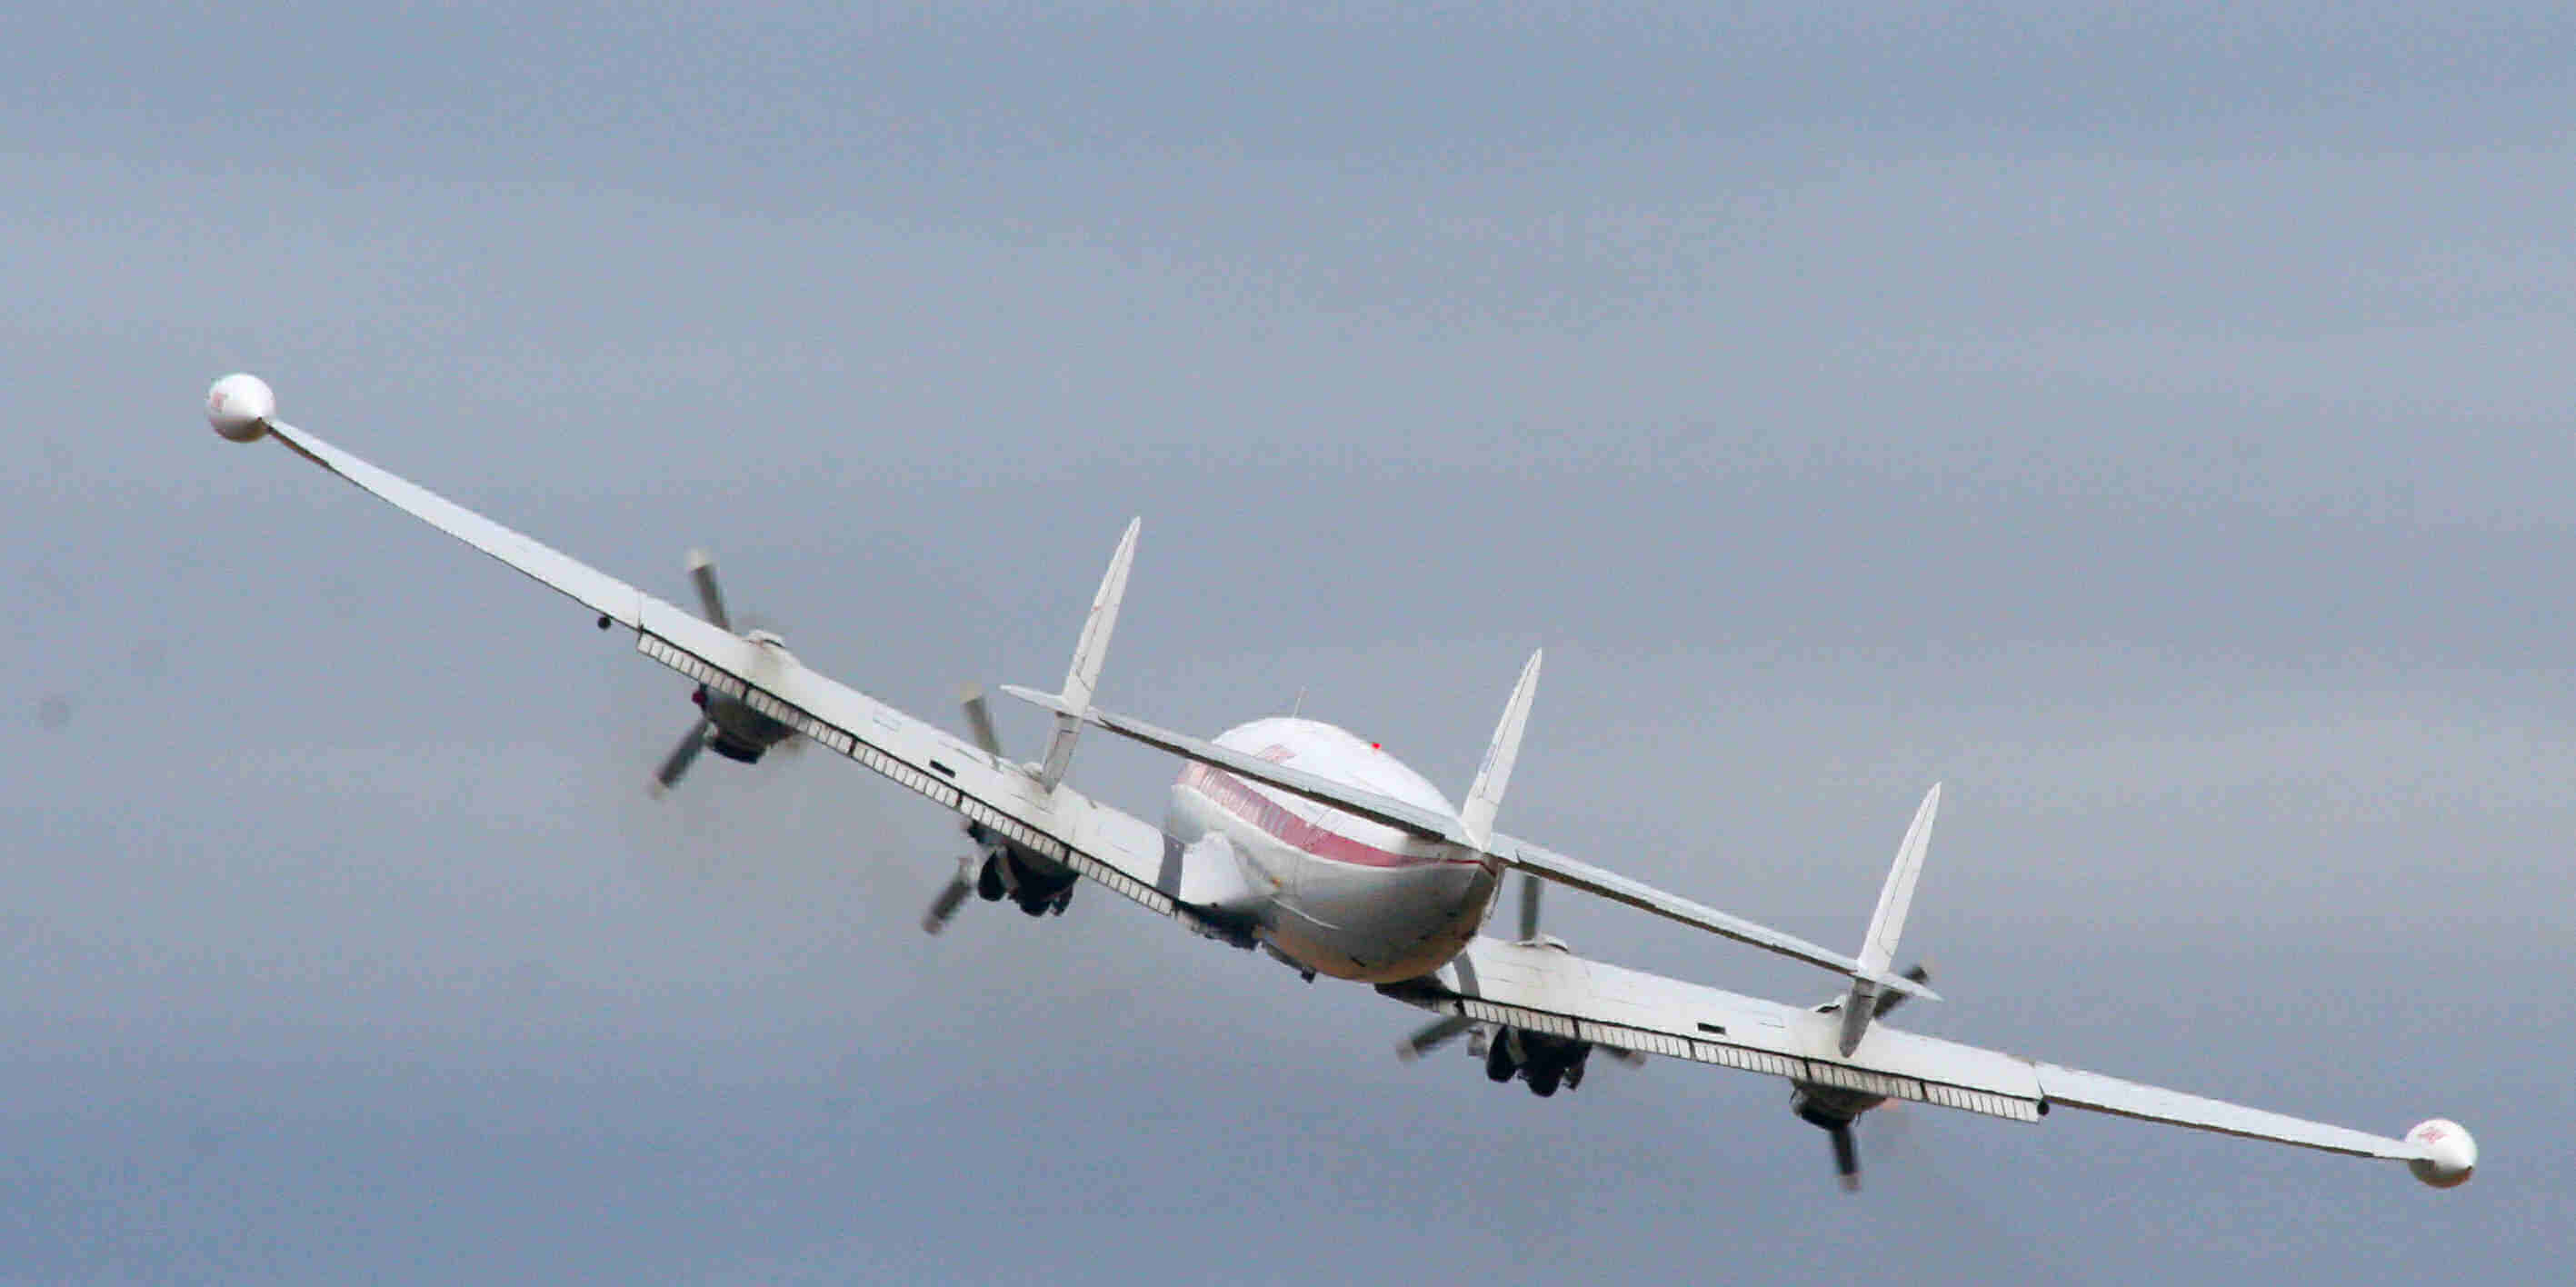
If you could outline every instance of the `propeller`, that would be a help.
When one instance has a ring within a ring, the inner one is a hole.
[[[721,712],[717,706],[732,699],[714,698],[701,686],[691,696],[702,712],[689,733],[659,764],[650,783],[650,793],[659,799],[684,776],[704,748],[726,735],[755,742],[754,757],[774,746],[791,750],[802,745],[800,739],[785,735],[783,728],[772,727],[768,732],[747,735],[737,726],[747,719],[766,724],[736,703]],[[685,553],[684,568],[697,593],[702,619],[730,633],[735,628],[720,590],[712,557],[702,548],[692,548]],[[751,636],[755,642],[779,643],[775,633],[755,630]]]
[[[935,935],[941,932],[975,886],[981,855],[970,855],[960,860],[958,873],[937,895],[922,921],[924,932]]]
[[[921,922],[925,933],[938,935],[977,885],[980,874],[994,855],[995,844],[985,838],[972,822],[966,824],[967,835],[978,843],[978,852],[961,858],[956,876],[940,890]],[[997,761],[1004,759],[985,693],[980,685],[968,684],[960,689],[961,708],[973,743]]]
[[[712,730],[712,723],[703,713],[694,723],[690,731],[660,764],[654,774],[650,793],[657,799],[674,787],[702,751]],[[684,566],[699,595],[702,618],[721,629],[731,629],[715,576],[712,558],[703,548],[693,547],[685,553]],[[703,710],[706,703],[702,690],[692,697]]]
[[[657,798],[668,791],[682,776],[704,748],[710,728],[710,722],[701,716],[688,733],[661,763],[654,774],[651,793]]]
[[[1908,994],[1883,989],[1876,998],[1873,1009],[1873,1019],[1883,1018],[1908,999]],[[1927,984],[1930,976],[1927,962],[1918,962],[1901,973],[1904,978],[1919,984]]]
[[[1834,1158],[1837,1175],[1845,1192],[1857,1192],[1860,1186],[1858,1153],[1855,1145],[1850,1121],[1845,1120],[1827,1127]]]
[[[1453,1015],[1439,1019],[1417,1031],[1398,1047],[1398,1057],[1408,1063],[1417,1060],[1425,1054],[1472,1028],[1476,1022],[1463,1015]]]
[[[970,683],[961,687],[960,696],[962,710],[974,744],[998,761],[1004,758],[1000,743],[984,691],[980,685]]]
[[[1799,1116],[1827,1132],[1837,1177],[1845,1192],[1857,1192],[1860,1187],[1860,1159],[1852,1128],[1859,1115],[1880,1107],[1885,1102],[1875,1097],[1853,1097],[1847,1092],[1830,1091],[1801,1084]],[[1904,993],[1882,992],[1873,1003],[1873,1019],[1883,1017],[1907,1000]],[[1916,983],[1928,984],[1930,973],[1926,964],[1918,963],[1902,971],[1902,976]]]
[[[692,548],[686,554],[685,567],[699,595],[702,618],[721,629],[731,631],[732,627],[715,576],[712,557],[702,548]]]

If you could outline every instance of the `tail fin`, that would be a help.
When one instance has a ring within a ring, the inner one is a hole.
[[[1512,693],[1477,776],[1461,805],[1459,816],[1461,829],[1468,840],[1481,850],[1490,846],[1493,826],[1516,759],[1540,669],[1543,649],[1532,653]]]
[[[1141,525],[1141,517],[1128,524],[1095,597],[1073,657],[1057,711],[1056,728],[1040,772],[1040,783],[1050,791],[1061,781],[1068,767],[1081,722],[1080,714],[1090,709],[1128,578]]]
[[[1863,975],[1884,975],[1891,965],[1926,854],[1942,788],[1937,782],[1926,794],[1906,834],[1885,883],[1857,959]],[[1841,1009],[1840,1049],[1847,1055],[1853,1052],[1871,1019],[1876,1016],[1878,985],[1865,978],[1856,979]]]
[[[1906,834],[1885,883],[1858,958],[1864,969],[1873,973],[1886,972],[1892,962],[1926,854],[1940,799],[1941,785],[1936,783],[1925,795]]]

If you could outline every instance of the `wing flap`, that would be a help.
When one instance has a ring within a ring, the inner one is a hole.
[[[1741,942],[1873,983],[1920,999],[1940,999],[1929,987],[1881,968],[1870,972],[1859,961],[1785,933],[1722,912],[1513,837],[1495,836],[1494,851],[1511,865],[1557,883],[1601,896]]]

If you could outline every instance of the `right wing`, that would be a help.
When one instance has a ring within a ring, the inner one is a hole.
[[[2434,1143],[2381,1136],[2114,1078],[1873,1024],[1853,1054],[1839,1051],[1837,1016],[1587,960],[1554,946],[1507,943],[1480,936],[1454,961],[1426,979],[1379,989],[1387,994],[1442,1014],[1618,1048],[1779,1076],[1798,1082],[1944,1106],[2029,1123],[2060,1105],[2362,1157],[2441,1162]]]
[[[736,697],[821,745],[1162,915],[1187,914],[1174,903],[1181,868],[1156,826],[1059,784],[1050,792],[1029,771],[996,758],[939,728],[808,669],[779,650],[762,647],[288,425],[270,420],[266,426],[283,444],[312,463],[601,614],[603,628],[610,620],[637,631],[637,651],[710,688]]]

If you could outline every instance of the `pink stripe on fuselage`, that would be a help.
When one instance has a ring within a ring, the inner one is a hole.
[[[1453,863],[1474,864],[1475,859],[1408,854],[1385,850],[1339,834],[1301,816],[1256,791],[1237,776],[1195,762],[1184,771],[1179,784],[1204,794],[1228,813],[1304,853],[1348,864],[1376,868],[1406,868]]]

